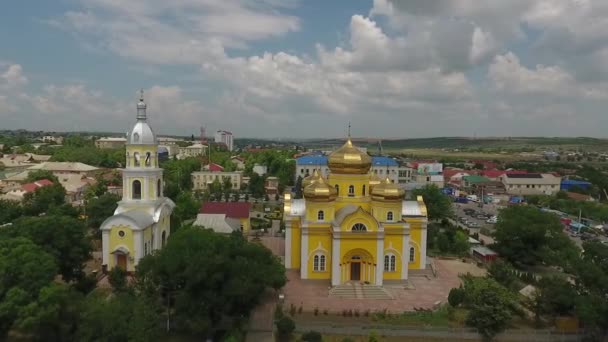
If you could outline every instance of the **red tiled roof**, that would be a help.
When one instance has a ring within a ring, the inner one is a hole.
[[[459,173],[466,173],[471,174],[465,170],[459,169],[455,169],[447,168],[449,169],[444,169],[443,172],[444,179],[448,179],[448,180],[455,175]]]
[[[54,184],[50,180],[46,179],[43,179],[32,183],[23,184],[21,187],[22,190],[29,193],[29,192],[33,192],[38,188]]]
[[[216,172],[221,172],[225,169],[223,167],[217,164],[213,163],[212,163],[210,164],[209,165],[209,171]]]
[[[251,207],[251,203],[245,202],[205,202],[201,207],[198,213],[207,214],[224,214],[228,217],[233,218],[249,218],[249,214]]]
[[[592,197],[588,195],[571,192],[566,192],[567,196],[571,199],[577,201],[586,201],[593,200],[593,197]]]

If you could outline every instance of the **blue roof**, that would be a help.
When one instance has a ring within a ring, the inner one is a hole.
[[[301,157],[300,157],[296,159],[296,164],[299,165],[327,165],[327,156],[321,155],[309,155]]]
[[[327,165],[327,156],[323,155],[309,155],[301,157],[296,159],[296,165]],[[398,163],[393,159],[389,157],[372,157],[372,166],[398,166]]]
[[[562,180],[561,184],[566,185],[591,185],[591,183],[590,182],[575,180]]]
[[[372,166],[398,166],[398,163],[393,159],[389,157],[385,157],[382,156],[378,157],[372,157]]]

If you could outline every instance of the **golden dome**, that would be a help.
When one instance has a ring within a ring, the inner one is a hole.
[[[369,183],[370,189],[370,191],[377,185],[381,184],[382,182],[381,178],[375,173],[374,172],[371,176]]]
[[[304,188],[304,197],[306,200],[317,201],[333,201],[337,196],[337,190],[332,186],[320,175],[313,183]]]
[[[314,169],[313,174],[308,176],[303,179],[302,184],[302,188],[305,188],[318,180],[319,177],[321,177],[317,169]]]
[[[404,198],[405,191],[396,184],[392,183],[388,177],[379,184],[373,187],[371,194],[373,200],[382,201],[400,201]]]
[[[339,174],[364,174],[368,173],[371,167],[372,161],[371,157],[366,153],[362,152],[353,145],[350,138],[349,138],[344,145],[329,155],[328,161],[328,165],[332,173]]]

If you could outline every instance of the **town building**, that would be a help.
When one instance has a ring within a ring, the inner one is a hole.
[[[222,130],[218,130],[215,134],[214,139],[215,143],[223,144],[227,147],[228,151],[233,151],[234,146],[233,143],[233,136],[232,132]]]
[[[216,180],[223,184],[225,178],[229,178],[233,189],[234,190],[239,190],[241,185],[243,182],[243,178],[242,171],[223,171],[224,169],[220,165],[212,164],[205,166],[203,170],[194,172],[191,174],[194,191],[206,191],[212,183]]]
[[[102,137],[104,138],[100,138],[95,141],[95,146],[100,149],[117,149],[122,148],[126,145],[127,139],[122,137]]]
[[[0,199],[13,201],[20,202],[24,199],[25,194],[33,192],[37,189],[46,186],[54,184],[50,180],[46,179],[42,179],[34,182],[21,185],[21,187],[11,190],[4,194],[0,195]]]
[[[126,147],[126,168],[122,170],[123,187],[122,198],[114,214],[103,222],[100,228],[102,235],[102,266],[106,271],[118,266],[128,272],[134,272],[139,261],[145,256],[164,247],[170,233],[170,217],[175,205],[171,200],[163,196],[163,169],[159,167],[157,155],[158,143],[154,132],[147,122],[146,109],[142,91],[141,97],[137,105],[137,121],[128,135]]]
[[[250,217],[251,203],[247,202],[205,202],[202,206],[193,225],[211,229],[216,232],[219,233],[229,234],[236,231],[247,233],[251,230]]]
[[[529,173],[527,174],[505,174],[501,176],[501,180],[505,187],[506,192],[510,195],[552,195],[560,190],[561,177],[546,173],[541,174],[539,173]]]
[[[179,147],[179,150],[178,159],[183,159],[191,157],[203,156],[207,154],[207,149],[209,148],[205,145],[199,143],[184,147]]]
[[[265,189],[265,193],[270,196],[272,195],[276,195],[278,193],[279,183],[279,179],[276,177],[272,176],[266,178],[264,187]]]
[[[260,176],[262,176],[269,172],[267,166],[255,163],[253,168],[252,171]]]
[[[245,168],[245,159],[239,156],[233,156],[232,158],[231,156],[231,161],[235,166],[237,170],[244,170]]]
[[[303,181],[303,199],[293,199],[290,192],[285,193],[284,216],[286,231],[285,268],[299,270],[301,279],[327,280],[333,287],[353,281],[369,283],[380,286],[386,283],[402,283],[408,279],[408,271],[426,269],[427,210],[421,196],[413,201],[404,201],[404,190],[388,178],[381,179],[371,171],[373,158],[354,147],[349,137],[344,145],[329,155],[327,163],[329,172],[326,176],[310,166],[312,174]]]
[[[101,170],[99,168],[79,162],[45,162],[38,164],[34,164],[30,166],[25,170],[11,175],[2,181],[4,187],[15,187],[19,186],[25,182],[30,172],[38,170],[42,170],[49,171],[61,181],[64,176],[76,175],[82,178],[93,177]]]
[[[410,166],[413,170],[412,181],[415,185],[416,188],[422,187],[428,185],[434,185],[440,188],[444,188],[444,178],[442,173],[443,169],[443,164],[432,161],[416,161],[410,163]]]
[[[401,166],[392,158],[381,156],[375,156],[371,157],[372,163],[371,172],[382,178],[388,176],[393,182],[402,184],[410,181],[414,171],[409,166]],[[328,158],[326,155],[318,154],[313,155],[308,155],[296,158],[296,169],[294,182],[296,182],[298,177],[304,178],[312,174],[314,170],[318,170],[325,178],[330,174],[330,169],[328,166]]]
[[[564,179],[563,181],[562,179],[560,186],[560,190],[569,191],[573,189],[577,189],[586,190],[588,189],[593,185],[589,182],[578,180],[568,179]]]

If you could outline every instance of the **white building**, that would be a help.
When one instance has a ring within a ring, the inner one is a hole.
[[[124,147],[126,143],[127,139],[122,137],[104,137],[96,140],[95,143],[96,147],[100,149],[116,149]]]
[[[561,177],[549,174],[528,173],[530,174],[505,174],[501,176],[501,180],[505,187],[507,194],[512,195],[551,195],[560,191]]]
[[[184,147],[179,147],[179,150],[178,159],[184,159],[189,157],[193,157],[206,155],[207,151],[207,146],[199,143],[190,146]]]
[[[255,164],[252,170],[252,171],[260,176],[262,176],[268,172],[267,167],[268,166],[257,164]]]
[[[395,183],[408,183],[412,176],[412,168],[405,166],[400,166],[393,158],[373,156],[372,159],[372,166],[370,171],[382,178],[388,177]],[[296,159],[296,169],[294,182],[296,182],[298,177],[304,178],[312,174],[315,169],[324,177],[329,176],[329,168],[327,164],[327,156],[323,155],[307,155]]]
[[[226,145],[228,150],[229,151],[233,151],[233,135],[231,132],[222,130],[218,130],[215,134],[215,143],[222,143]]]

